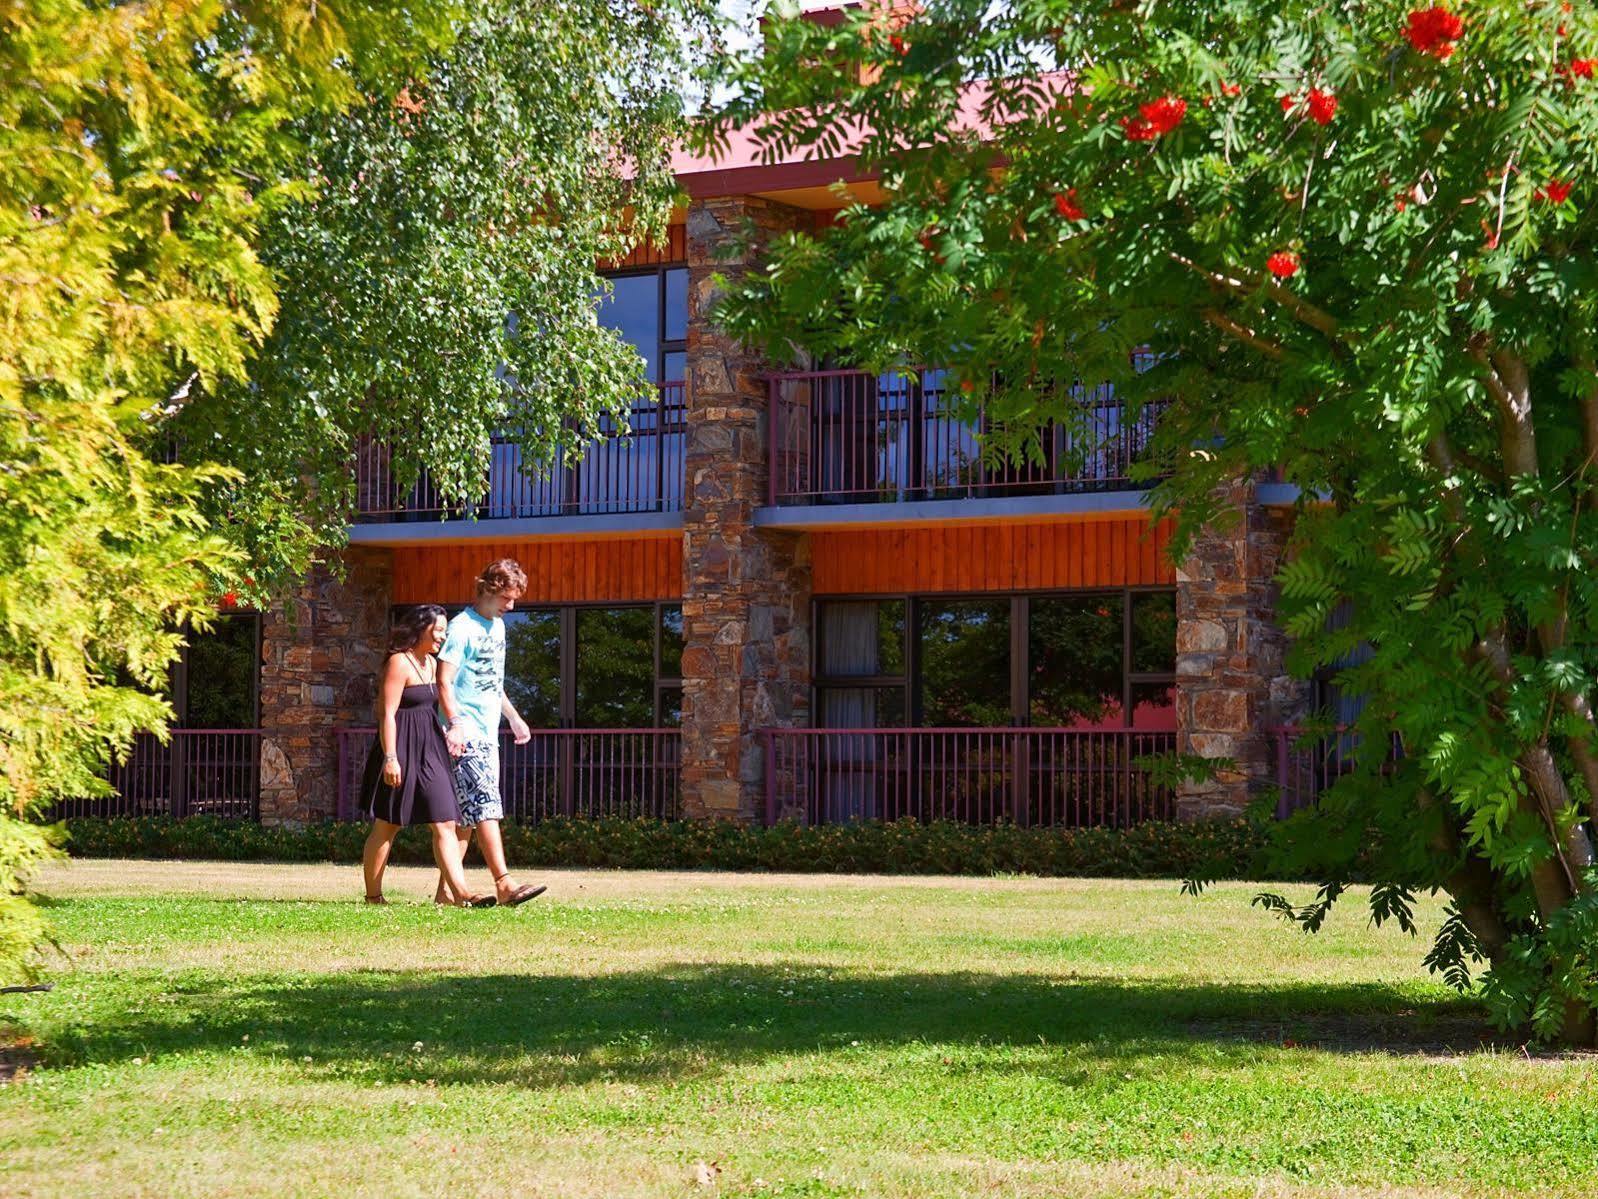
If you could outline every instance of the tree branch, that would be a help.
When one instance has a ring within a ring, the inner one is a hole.
[[[1233,337],[1275,360],[1285,359],[1286,353],[1283,347],[1264,338],[1213,308],[1205,308],[1201,313],[1207,322]]]

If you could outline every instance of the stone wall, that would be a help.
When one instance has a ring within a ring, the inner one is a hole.
[[[260,806],[263,824],[302,823],[330,818],[335,812],[338,767],[336,727],[372,725],[377,676],[386,646],[391,590],[390,550],[351,547],[344,551],[345,579],[339,580],[322,564],[287,603],[263,615],[260,719],[262,728]]]
[[[1308,685],[1287,675],[1284,664],[1288,638],[1274,623],[1277,591],[1274,578],[1292,532],[1292,510],[1258,504],[1252,484],[1229,488],[1226,499],[1234,518],[1204,531],[1178,570],[1177,609],[1178,751],[1209,759],[1231,759],[1233,764],[1208,781],[1184,784],[1178,798],[1178,814],[1183,820],[1237,815],[1258,791],[1276,780],[1276,742],[1269,730],[1298,720],[1309,704]]]
[[[708,317],[716,300],[715,275],[734,277],[749,268],[767,238],[797,225],[808,215],[754,197],[695,201],[686,217],[689,282],[687,423],[684,543],[682,788],[685,815],[695,818],[758,819],[764,802],[765,757],[758,730],[769,726],[808,724],[810,669],[810,574],[807,536],[754,528],[754,511],[765,502],[768,484],[768,365],[716,327]]]

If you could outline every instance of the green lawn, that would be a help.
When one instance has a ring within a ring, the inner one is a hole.
[[[429,875],[396,870],[388,910],[361,907],[353,868],[78,862],[48,874],[53,919],[72,960],[49,995],[0,997],[0,1033],[37,1061],[0,1090],[0,1194],[8,1196],[192,1195],[851,1196],[1108,1196],[1589,1195],[1598,1190],[1598,1058],[1531,1058],[1512,1048],[1480,1048],[1481,1013],[1423,977],[1418,946],[1396,930],[1373,932],[1353,902],[1321,937],[1308,938],[1249,908],[1246,884],[1184,899],[1172,883],[553,872],[549,896],[519,911],[439,911],[422,901]]]

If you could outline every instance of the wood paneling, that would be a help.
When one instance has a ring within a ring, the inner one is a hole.
[[[620,270],[640,267],[681,264],[686,262],[686,241],[685,224],[675,224],[668,227],[665,244],[649,243],[637,246],[622,260],[600,264],[599,270]]]
[[[1051,523],[816,532],[812,534],[813,588],[815,595],[882,594],[1086,588],[1173,584],[1176,569],[1165,553],[1172,529],[1168,520],[1152,527],[1145,518]]]
[[[682,596],[682,545],[680,536],[665,538],[628,538],[576,541],[546,540],[516,543],[475,542],[469,545],[403,546],[393,550],[393,595],[395,603],[470,603],[475,597],[475,579],[485,565],[503,556],[517,559],[528,575],[529,586],[522,603],[564,603],[675,600]]]

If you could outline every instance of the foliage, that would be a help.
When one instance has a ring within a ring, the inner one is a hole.
[[[355,62],[377,77],[408,75],[417,52],[442,44],[449,11],[431,4],[346,2],[313,7],[281,1],[104,5],[71,0],[0,4],[0,508],[0,916],[0,983],[29,970],[40,927],[27,905],[26,882],[49,840],[22,822],[54,797],[97,793],[106,754],[126,748],[135,729],[162,729],[168,707],[157,696],[185,625],[203,629],[236,568],[236,556],[201,518],[204,500],[231,480],[214,466],[176,467],[151,429],[190,376],[206,388],[240,377],[277,313],[273,279],[254,249],[255,236],[297,145],[286,126],[306,113],[338,109],[356,97]]]
[[[1172,474],[1157,494],[1180,513],[1178,544],[1227,509],[1225,482],[1274,468],[1302,494],[1296,547],[1280,578],[1297,671],[1325,668],[1367,703],[1349,738],[1358,766],[1320,804],[1281,827],[1282,859],[1338,888],[1357,854],[1369,854],[1396,919],[1419,888],[1447,889],[1463,923],[1432,959],[1460,979],[1459,953],[1479,951],[1489,962],[1484,989],[1502,1022],[1573,1040],[1592,1040],[1598,985],[1590,919],[1598,760],[1590,693],[1598,666],[1598,368],[1598,292],[1593,241],[1598,199],[1598,17],[1590,4],[1497,0],[1434,7],[1389,0],[1078,4],[1065,0],[929,0],[914,16],[861,12],[825,27],[786,10],[769,23],[764,56],[732,67],[732,98],[707,126],[708,142],[746,125],[772,156],[851,153],[882,181],[883,204],[850,207],[829,231],[783,240],[764,273],[744,281],[723,313],[734,328],[783,356],[800,349],[848,363],[945,362],[995,428],[992,452],[1025,452],[1041,420],[1083,425],[1092,387],[1107,382],[1133,408],[1169,397],[1147,475]]]
[[[18,921],[27,872],[44,842],[16,822],[58,797],[98,793],[104,764],[141,729],[161,731],[171,712],[161,694],[185,628],[204,630],[223,597],[259,602],[306,570],[317,547],[341,537],[353,498],[347,454],[356,432],[402,433],[401,477],[424,460],[456,495],[477,474],[490,428],[522,423],[542,452],[571,417],[582,434],[598,409],[636,394],[637,358],[595,322],[594,264],[662,226],[671,191],[664,140],[678,118],[673,72],[696,2],[461,5],[397,0],[174,0],[158,5],[38,0],[0,4],[0,623],[0,981],[26,968],[14,948],[33,939]]]
[[[837,872],[988,875],[1010,873],[1066,877],[1180,878],[1202,873],[1214,878],[1259,878],[1263,843],[1258,830],[1242,822],[1146,823],[1125,829],[1097,828],[1054,830],[907,821],[810,827],[785,822],[767,829],[724,822],[579,819],[503,825],[507,857],[513,865],[657,869],[775,870],[796,873]],[[289,828],[194,817],[181,821],[149,818],[80,818],[70,822],[68,850],[75,856],[281,861],[359,861],[367,829],[363,824],[336,823]],[[394,862],[421,864],[432,862],[430,844],[423,830],[409,828],[395,841]]]
[[[313,115],[297,127],[307,150],[298,175],[262,230],[262,260],[278,279],[279,316],[248,377],[194,396],[178,422],[188,454],[230,464],[241,472],[235,486],[216,495],[211,511],[231,517],[258,590],[298,578],[318,546],[341,544],[358,498],[388,506],[404,496],[422,469],[446,500],[480,501],[493,436],[503,433],[519,444],[525,472],[545,471],[597,434],[604,413],[621,414],[654,393],[639,357],[617,331],[599,326],[600,265],[623,257],[642,240],[663,234],[677,191],[667,151],[683,127],[681,88],[712,31],[703,1],[492,0],[472,7],[449,50],[433,59],[420,77],[347,112]],[[395,492],[358,497],[350,462],[356,441],[369,435],[391,474]]]

